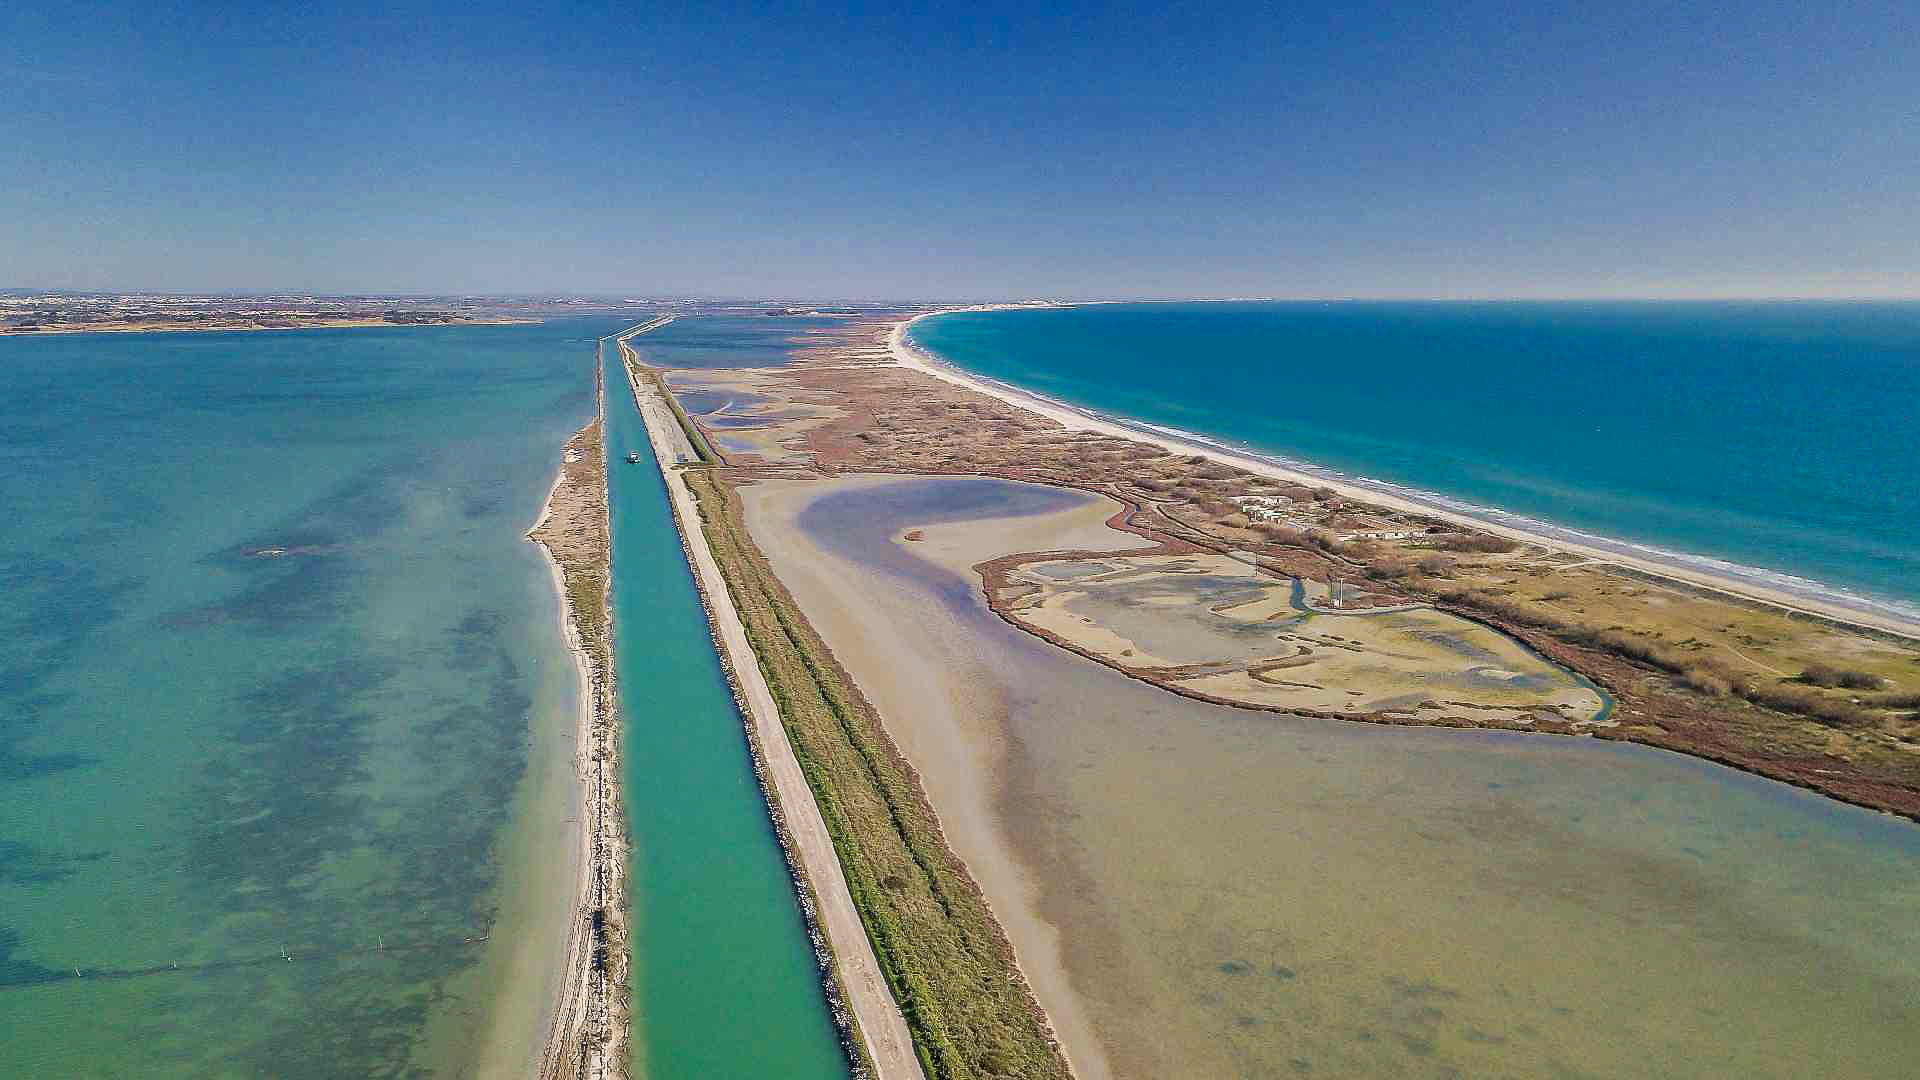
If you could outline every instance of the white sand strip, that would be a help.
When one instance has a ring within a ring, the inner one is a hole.
[[[1057,421],[1069,430],[1092,432],[1152,445],[1177,455],[1197,455],[1263,476],[1311,487],[1326,487],[1353,501],[1439,520],[1549,549],[1570,553],[1685,584],[1841,623],[1920,640],[1920,623],[1888,613],[1865,611],[1784,591],[1629,552],[1582,543],[1468,515],[1445,507],[1316,474],[1293,470],[1267,460],[1153,432],[1085,412],[998,382],[976,377],[936,359],[905,341],[911,323],[936,315],[964,311],[1004,310],[1038,305],[983,305],[924,312],[893,325],[886,340],[895,363]]]

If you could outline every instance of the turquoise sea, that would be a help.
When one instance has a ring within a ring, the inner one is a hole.
[[[1920,463],[1913,411],[1920,398],[1920,303],[1250,302],[1106,305],[948,314],[914,323],[911,340],[960,368],[1083,408],[1323,468],[1497,517],[1504,513],[1650,548],[1768,584],[1920,617]]]

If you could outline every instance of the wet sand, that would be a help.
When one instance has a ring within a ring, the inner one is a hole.
[[[487,1080],[537,1075],[550,1031],[555,1028],[576,957],[569,957],[574,918],[589,885],[587,831],[579,821],[584,792],[574,752],[592,723],[587,690],[593,682],[567,622],[564,586],[558,566],[548,559],[562,637],[569,642],[566,658],[551,656],[556,667],[570,662],[564,697],[532,713],[536,720],[515,828],[502,841],[503,884],[496,913],[497,925],[520,929],[491,938],[481,962],[460,977],[450,993],[473,1001],[485,1013],[485,1020],[448,1014],[439,1021],[465,1038],[437,1038],[430,1028],[426,1045],[454,1047],[460,1055],[439,1064],[451,1074]],[[540,656],[547,651],[529,643],[530,655]],[[573,888],[554,888],[554,882],[574,882]]]
[[[1173,696],[1041,643],[993,617],[961,568],[1024,546],[1051,548],[1035,515],[986,522],[997,514],[1042,510],[1081,529],[1101,511],[1079,497],[973,478],[852,477],[820,483],[764,482],[742,489],[749,523],[776,570],[875,705],[922,779],[952,843],[986,891],[1080,1076],[1241,1075],[1904,1076],[1920,1003],[1920,829],[1729,770],[1635,746],[1479,732],[1379,729],[1213,706]]]
[[[1087,1080],[1110,1075],[1104,1053],[1065,974],[1054,927],[1038,914],[1040,883],[1019,863],[994,802],[1008,747],[992,718],[1008,709],[1005,693],[963,632],[924,610],[924,598],[901,590],[898,584],[820,550],[795,522],[823,493],[877,493],[900,484],[895,476],[850,476],[834,482],[762,481],[740,489],[747,524],[777,573],[884,718],[890,737],[918,771],[949,843],[983,890],[1015,949],[1020,966],[1057,1033],[1076,1075]],[[1105,529],[1103,523],[1119,505],[1035,488],[1035,508],[1052,511],[1021,518],[960,522],[924,530],[927,540],[906,541],[894,530],[897,546],[964,571],[972,550],[1005,542],[1071,541],[1113,551],[1138,545],[1139,538]],[[956,573],[940,603],[965,603],[964,579]],[[897,648],[896,634],[905,629],[915,640],[912,647]]]

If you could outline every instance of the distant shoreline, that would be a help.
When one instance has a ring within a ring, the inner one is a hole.
[[[0,337],[19,337],[24,338],[94,334],[259,332],[330,328],[420,327],[476,325],[514,325],[539,323],[546,320],[538,317],[495,317],[491,318],[461,318],[442,321],[398,322],[382,319],[335,319],[306,321],[290,326],[227,325],[189,326],[157,324],[128,324],[93,326],[62,326],[51,328],[0,326]]]
[[[1561,534],[1575,531],[1525,519],[1509,522],[1482,515],[1501,512],[1489,507],[1474,513],[1435,498],[1385,485],[1369,483],[1319,466],[1291,467],[1251,451],[1230,447],[1184,433],[1177,435],[1135,419],[1106,416],[957,368],[907,339],[912,324],[932,316],[958,313],[1084,306],[1052,303],[979,305],[926,311],[901,320],[889,331],[888,348],[896,363],[1056,421],[1068,429],[1093,432],[1149,443],[1176,455],[1196,455],[1252,473],[1306,486],[1330,488],[1346,499],[1448,522],[1545,548],[1585,557],[1743,601],[1833,622],[1848,627],[1920,641],[1920,620],[1900,613],[1769,586],[1681,563],[1682,553],[1663,553],[1621,540],[1583,534],[1577,539]],[[1811,580],[1808,584],[1831,594],[1837,589]],[[1871,598],[1860,598],[1863,605],[1875,604]]]

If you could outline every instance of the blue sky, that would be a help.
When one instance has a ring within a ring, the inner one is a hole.
[[[1920,295],[1920,3],[1192,6],[1127,9],[968,4],[856,10],[795,5],[6,5],[0,12],[0,286],[430,292],[505,291],[854,297]]]

